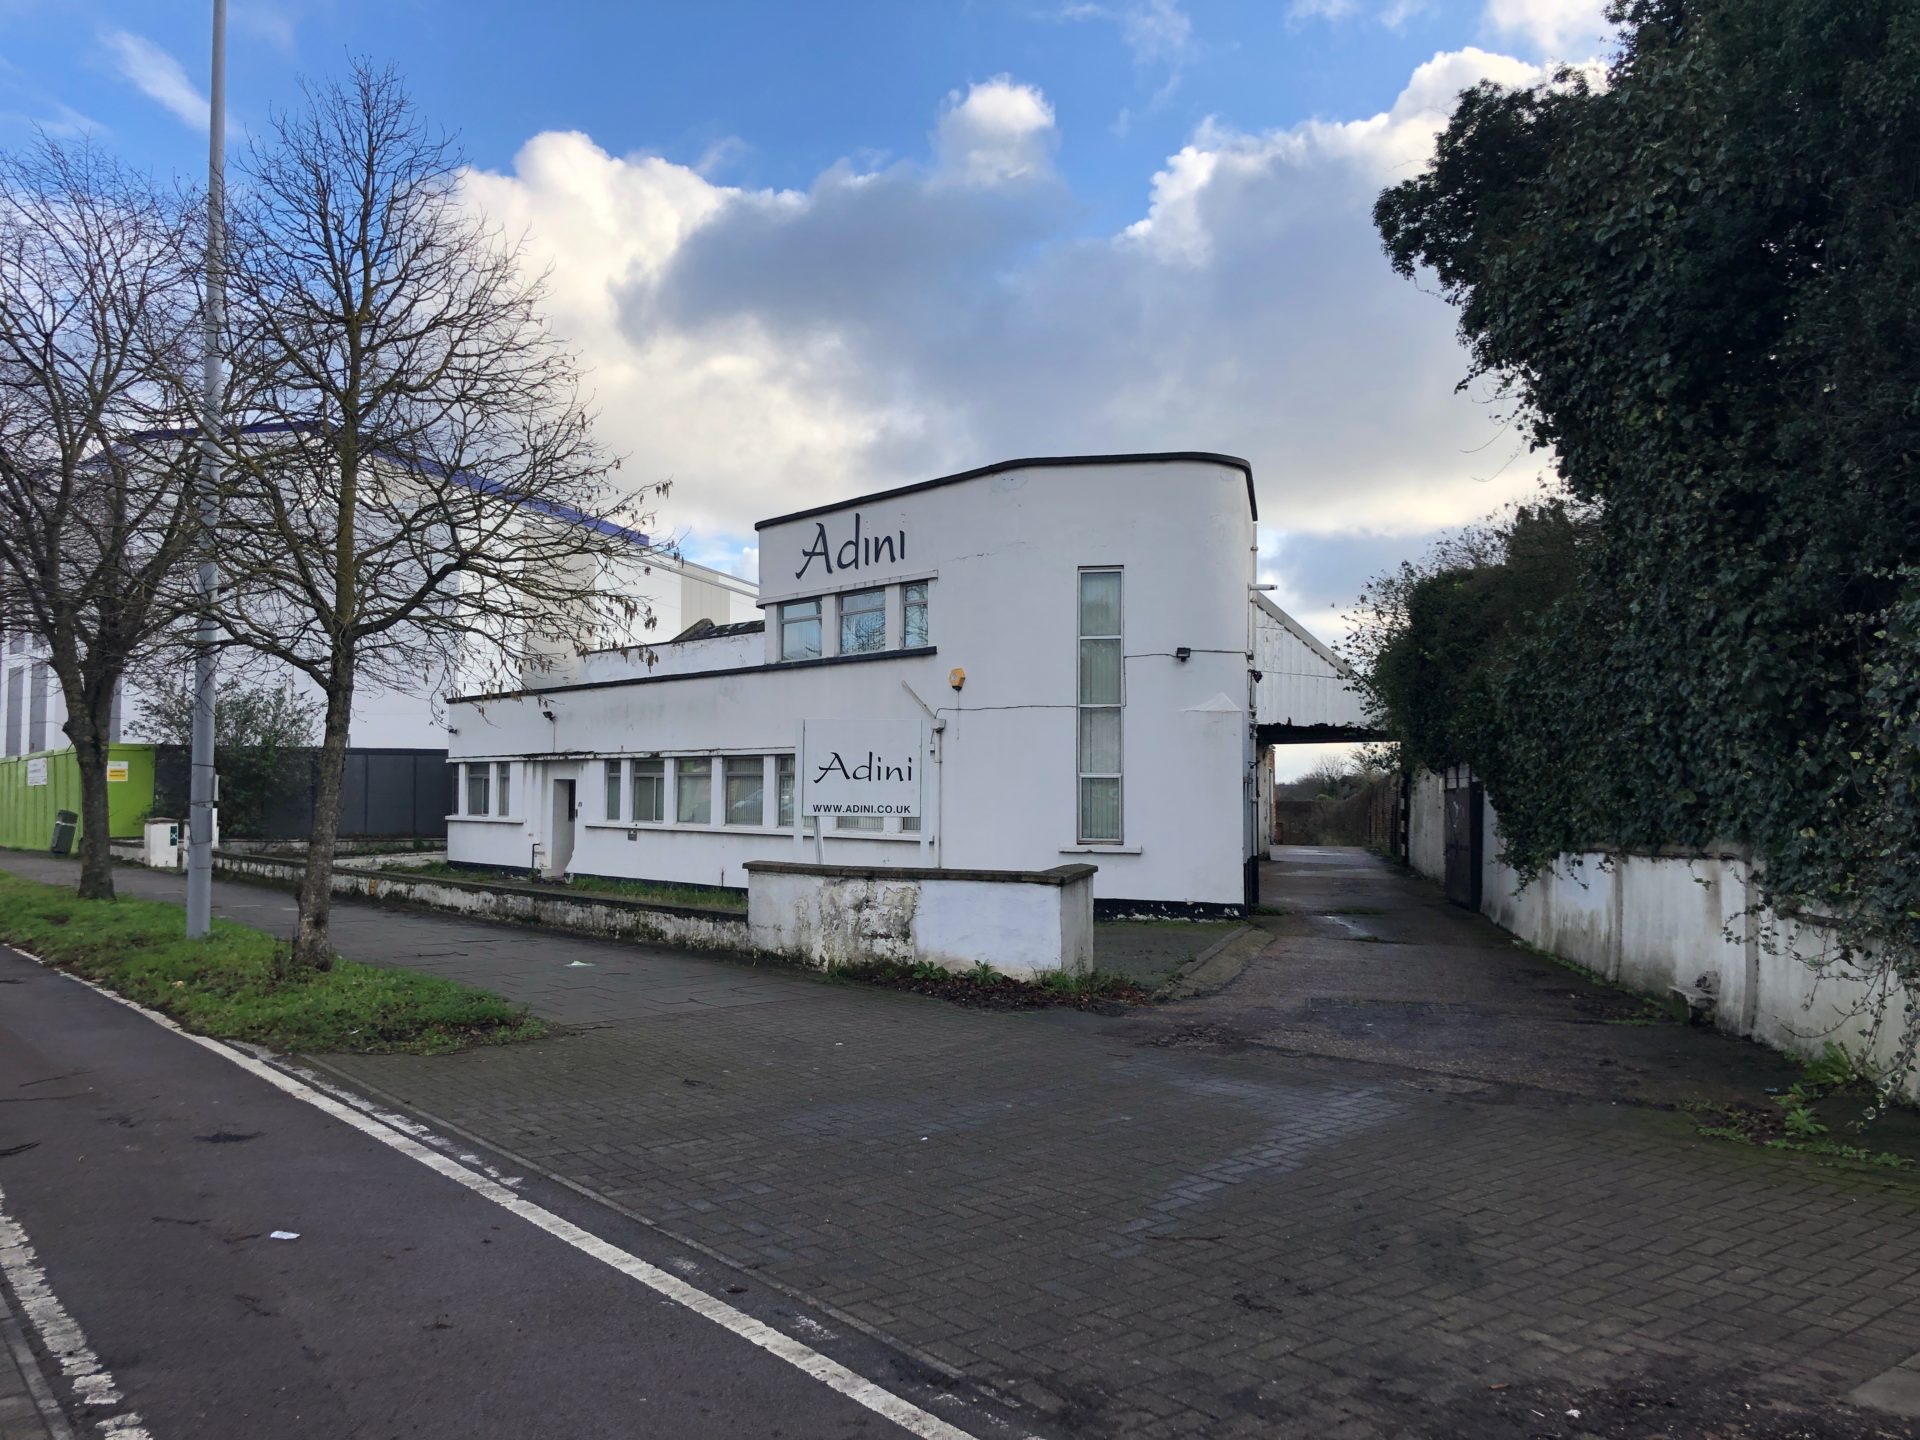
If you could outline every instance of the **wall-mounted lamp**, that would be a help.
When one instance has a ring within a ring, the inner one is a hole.
[[[1176,648],[1174,654],[1174,658],[1178,661],[1183,663],[1191,659],[1192,652],[1191,647],[1181,646]]]
[[[963,667],[956,667],[949,671],[948,681],[952,689],[957,692],[963,689],[966,679],[966,673]]]

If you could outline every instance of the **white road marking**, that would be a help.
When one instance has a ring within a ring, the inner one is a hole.
[[[89,1345],[84,1333],[53,1292],[25,1232],[7,1212],[4,1192],[0,1190],[0,1271],[20,1305],[26,1321],[38,1334],[48,1354],[56,1360],[84,1406],[109,1412],[97,1422],[102,1432],[119,1440],[152,1440],[137,1414],[122,1408],[123,1397],[112,1376]]]
[[[975,1437],[762,1322],[519,1195],[498,1180],[479,1173],[421,1142],[422,1127],[411,1123],[406,1134],[261,1059],[216,1040],[190,1033],[166,1016],[88,980],[52,966],[46,968],[88,988],[221,1057],[294,1098],[304,1102],[483,1197],[565,1243],[778,1358],[922,1440],[971,1440]],[[137,1429],[112,1431],[115,1440],[152,1440],[146,1431]],[[117,1401],[111,1380],[89,1349],[85,1353]],[[41,965],[47,963],[29,952],[7,947]]]

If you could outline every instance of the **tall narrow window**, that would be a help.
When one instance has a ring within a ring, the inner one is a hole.
[[[928,607],[928,585],[924,581],[903,586],[903,648],[923,647],[929,644]]]
[[[656,759],[637,759],[631,762],[632,803],[630,819],[636,823],[662,823],[665,818],[665,761]]]
[[[500,816],[504,817],[510,814],[511,787],[511,762],[498,762],[495,767],[496,775],[496,813]]]
[[[712,823],[712,762],[710,758],[681,757],[675,761],[676,793],[675,820],[684,825],[708,825]]]
[[[886,645],[886,592],[883,588],[843,594],[839,599],[840,635],[839,654],[857,654],[883,650]]]
[[[776,758],[776,778],[778,826],[789,829],[794,823],[795,807],[795,757],[791,755],[781,755]]]
[[[608,822],[617,822],[621,819],[623,780],[623,762],[616,759],[605,760],[604,788],[605,818]]]
[[[726,820],[727,825],[756,826],[764,825],[764,790],[765,766],[763,756],[728,757],[723,761]]]
[[[484,816],[490,813],[490,779],[491,765],[487,763],[469,763],[466,768],[467,802],[466,813],[471,816]]]
[[[36,660],[30,666],[30,679],[27,753],[47,750],[49,676],[47,662]]]
[[[1124,698],[1121,608],[1121,571],[1117,569],[1083,570],[1079,574],[1078,733],[1078,840],[1083,843],[1117,843],[1122,839],[1121,718]]]
[[[786,661],[820,658],[822,651],[821,600],[815,599],[784,603],[780,608],[781,660]]]

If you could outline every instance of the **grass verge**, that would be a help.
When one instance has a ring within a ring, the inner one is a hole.
[[[438,977],[338,960],[327,972],[292,968],[286,947],[264,932],[219,918],[205,940],[187,940],[181,906],[133,899],[82,900],[63,887],[0,874],[0,939],[164,1014],[195,1033],[300,1051],[441,1052],[476,1044],[536,1038],[546,1032],[542,1021],[497,995]]]
[[[930,963],[877,962],[840,968],[829,972],[829,977],[930,995],[977,1009],[1025,1009],[1059,1007],[1103,1010],[1152,1001],[1149,990],[1124,977],[1101,971],[1072,975],[1056,972],[1032,981],[1018,980],[984,964],[967,971],[955,971]]]
[[[677,886],[653,882],[606,877],[575,876],[563,881],[532,881],[525,870],[456,866],[444,861],[381,866],[381,874],[462,880],[576,894],[588,897],[628,899],[656,903],[736,910],[746,909],[746,895],[724,890]]]

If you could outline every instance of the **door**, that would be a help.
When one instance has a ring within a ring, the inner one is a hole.
[[[1481,902],[1483,831],[1483,787],[1469,776],[1450,772],[1444,794],[1445,806],[1444,842],[1446,895],[1453,903],[1478,911]]]
[[[551,839],[548,849],[546,874],[548,878],[560,878],[568,872],[574,847],[574,833],[576,814],[576,781],[572,778],[552,780],[551,821],[549,831]]]

